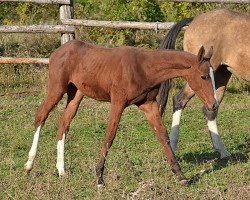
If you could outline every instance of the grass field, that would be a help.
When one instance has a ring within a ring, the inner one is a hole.
[[[38,153],[33,170],[29,176],[25,175],[23,168],[32,142],[34,130],[33,123],[35,113],[37,108],[45,96],[43,91],[41,94],[10,94],[0,96],[0,199],[233,199],[250,199],[250,162],[249,158],[250,134],[250,96],[248,92],[237,93],[227,92],[220,109],[218,120],[219,131],[226,147],[232,154],[232,158],[228,160],[220,160],[218,153],[214,152],[204,117],[201,111],[201,103],[196,97],[190,102],[183,115],[180,136],[179,150],[177,156],[184,173],[191,181],[191,185],[187,187],[182,186],[171,172],[166,162],[162,147],[158,143],[143,114],[135,106],[126,109],[119,127],[118,133],[107,159],[105,175],[106,186],[98,190],[95,184],[95,168],[108,118],[109,104],[97,102],[90,99],[84,99],[72,124],[71,129],[66,140],[65,153],[67,177],[59,178],[55,167],[56,161],[56,136],[58,120],[65,105],[65,99],[58,105],[48,119],[42,131],[39,143]],[[170,129],[171,111],[171,102],[169,102],[168,109],[164,120],[167,128]]]

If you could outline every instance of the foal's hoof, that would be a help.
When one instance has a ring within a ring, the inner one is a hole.
[[[181,184],[187,186],[189,183],[188,179],[183,175],[179,175],[178,177]]]
[[[182,179],[184,180],[180,180],[181,184],[185,186],[188,186],[189,185],[189,181],[186,179]]]
[[[25,168],[24,171],[25,169],[25,174],[28,175],[30,174],[31,169],[29,169]]]
[[[57,162],[56,166],[58,173],[58,175],[59,177],[63,177],[67,176],[66,171],[65,173],[65,168],[64,167],[59,164],[61,163],[58,164]]]
[[[100,188],[104,187],[105,185],[103,178],[98,178],[97,183],[97,187]]]
[[[97,188],[100,189],[104,187],[106,185],[104,184],[97,184]]]
[[[59,177],[66,177],[67,175],[67,173],[63,170],[64,171],[59,171],[58,173]]]

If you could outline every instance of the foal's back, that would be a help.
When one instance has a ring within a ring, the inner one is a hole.
[[[141,49],[127,46],[114,48],[107,48],[75,40],[67,43],[58,48],[51,56],[49,68],[49,85],[53,87],[57,86],[62,87],[67,91],[68,84],[72,83],[85,95],[97,100],[110,101],[111,90],[115,87],[125,91],[128,99],[132,99],[139,93],[141,93],[147,89],[152,84],[148,78],[148,73],[145,73],[147,66],[152,64],[151,61],[157,63],[158,59],[152,59],[156,56],[159,56],[167,50],[159,50]],[[174,54],[174,51],[168,51],[170,55]],[[169,59],[173,57],[169,55]]]
[[[49,75],[49,84],[58,85],[66,88],[70,82],[72,83],[80,90],[86,95],[97,100],[110,101],[110,92],[112,85],[117,83],[121,84],[121,80],[125,81],[124,77],[127,73],[126,70],[132,71],[136,67],[128,65],[136,62],[132,59],[135,59],[134,52],[132,47],[106,48],[81,41],[73,40],[63,45],[59,48],[52,54],[50,58]]]
[[[194,53],[198,51],[199,47],[203,45],[207,48],[213,45],[214,49],[214,53],[211,62],[214,68],[218,67],[222,64],[228,65],[231,71],[239,76],[244,79],[250,81],[250,42],[250,16],[233,11],[224,9],[219,9],[202,14],[194,18],[185,33],[184,38],[184,50]]]

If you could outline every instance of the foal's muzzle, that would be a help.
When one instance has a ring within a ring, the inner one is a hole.
[[[215,111],[218,109],[218,102],[216,101],[213,105],[212,110]]]
[[[217,111],[218,107],[218,102],[215,102],[212,107],[211,109],[206,103],[205,107],[207,111]]]

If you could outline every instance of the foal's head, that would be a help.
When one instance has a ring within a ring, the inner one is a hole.
[[[214,97],[214,93],[217,91],[214,91],[211,79],[209,72],[210,72],[210,67],[212,67],[210,63],[210,60],[212,56],[213,51],[212,46],[209,51],[205,56],[205,50],[203,46],[202,46],[199,51],[197,60],[195,66],[191,67],[193,68],[192,72],[188,76],[188,82],[190,86],[205,104],[206,109],[211,110],[216,110],[217,108],[217,103]]]

